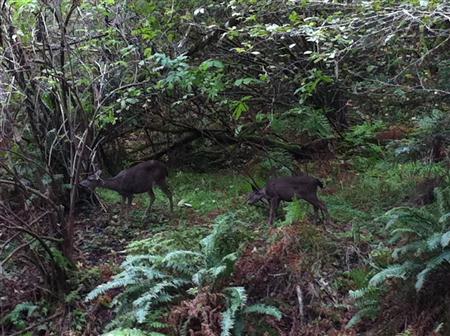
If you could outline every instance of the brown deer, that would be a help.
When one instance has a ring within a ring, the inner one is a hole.
[[[264,188],[260,189],[257,187],[255,183],[252,183],[253,192],[248,195],[248,204],[254,204],[259,201],[264,199],[268,201],[270,205],[269,221],[269,225],[273,224],[278,207],[281,201],[287,201],[289,202],[296,198],[305,200],[313,206],[316,219],[319,220],[319,210],[325,219],[331,220],[328,211],[324,203],[318,198],[317,193],[318,187],[324,188],[321,181],[311,176],[305,174],[301,176],[292,176],[273,178],[269,180]]]
[[[133,195],[147,192],[150,198],[149,205],[144,214],[144,218],[148,214],[155,200],[155,196],[153,190],[153,186],[158,186],[163,193],[168,197],[170,205],[170,211],[173,212],[173,205],[172,194],[167,183],[168,171],[166,165],[161,162],[154,160],[144,162],[140,163],[130,168],[120,171],[115,177],[104,179],[100,177],[102,171],[98,170],[92,175],[88,176],[88,178],[80,182],[80,185],[93,191],[98,187],[110,189],[118,192],[122,197],[122,201],[121,205],[123,210],[126,199],[128,203],[127,213],[132,201]]]

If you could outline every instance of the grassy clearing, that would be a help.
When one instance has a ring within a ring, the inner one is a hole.
[[[353,176],[350,181],[342,185],[339,181],[339,176],[327,176],[328,183],[325,189],[318,192],[327,204],[334,221],[344,227],[346,224],[373,229],[373,220],[392,207],[400,205],[413,190],[417,182],[426,177],[442,174],[445,169],[440,165],[425,164],[416,162],[410,163],[399,163],[380,160],[361,163],[362,158],[356,158],[354,168],[351,172],[345,172]],[[189,219],[194,215],[207,221],[211,221],[215,215],[229,211],[238,212],[242,220],[260,224],[266,222],[267,210],[246,205],[246,194],[252,190],[246,178],[227,171],[218,173],[207,173],[177,172],[172,174],[169,181],[174,193],[175,213],[175,218],[163,219],[164,224],[172,221],[182,227],[190,228]],[[299,220],[305,220],[312,212],[312,206],[301,200],[283,204],[283,213],[277,217],[276,227],[292,224]],[[155,216],[151,222],[161,222],[160,213],[168,215],[168,202],[166,197],[159,189],[155,188],[156,199],[151,216]],[[147,194],[135,195],[131,217],[133,221],[142,222],[142,215],[149,202]],[[121,198],[117,192],[99,188],[98,193],[104,202],[110,205],[114,212],[118,211]],[[328,194],[329,188],[335,191]]]

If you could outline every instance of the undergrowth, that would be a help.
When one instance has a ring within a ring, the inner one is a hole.
[[[444,175],[445,170],[441,164],[427,164],[420,162],[398,162],[387,153],[373,158],[354,156],[349,160],[352,169],[345,183],[339,183],[339,176],[326,176],[327,184],[318,194],[327,204],[334,222],[333,227],[312,225],[308,222],[312,212],[311,206],[302,200],[284,204],[272,229],[266,225],[268,209],[246,206],[246,195],[251,190],[247,178],[229,173],[205,174],[182,172],[174,174],[170,180],[178,207],[171,229],[151,225],[153,236],[130,243],[127,249],[128,257],[122,265],[122,271],[109,282],[90,293],[89,299],[108,294],[111,289],[122,288],[122,292],[114,297],[113,304],[117,312],[116,318],[109,327],[120,333],[125,327],[137,333],[141,331],[165,334],[186,334],[188,329],[195,331],[193,335],[211,332],[221,333],[224,329],[239,335],[239,330],[245,330],[245,321],[251,321],[248,314],[253,311],[270,315],[277,318],[281,317],[276,308],[264,305],[269,302],[287,312],[283,302],[273,298],[266,302],[254,303],[256,292],[245,284],[260,288],[252,279],[239,275],[245,286],[233,281],[234,263],[251,255],[242,256],[240,251],[256,239],[271,245],[281,258],[254,260],[275,273],[292,275],[306,268],[313,279],[332,276],[330,286],[321,283],[318,287],[330,293],[345,295],[351,289],[350,295],[333,308],[340,312],[354,308],[356,313],[343,320],[349,328],[358,328],[362,321],[369,322],[378,318],[383,311],[383,301],[388,290],[389,279],[415,277],[419,287],[423,286],[435,267],[446,260],[447,233],[441,225],[446,213],[432,216],[435,224],[428,227],[429,232],[418,242],[411,238],[412,230],[391,224],[412,211],[402,207],[418,182],[426,178]],[[331,325],[340,325],[341,321],[335,320],[331,311],[323,312],[325,308],[312,305],[309,311],[311,322],[323,314],[329,316]],[[280,245],[287,233],[295,236],[288,238],[296,240],[298,249],[285,251],[286,245]],[[158,192],[153,213],[160,213],[166,199]],[[135,214],[141,214],[139,208],[145,209],[147,200],[145,196],[136,198]],[[399,237],[386,243],[385,234],[394,232]],[[289,273],[281,262],[285,257],[289,259]],[[423,211],[437,211],[438,206],[430,206]],[[109,202],[115,200],[106,194],[100,194]],[[391,248],[401,242],[394,255]],[[283,323],[271,323],[276,330]],[[386,228],[383,218],[392,223]],[[211,312],[208,319],[201,311]],[[203,225],[193,226],[193,219]],[[296,226],[302,227],[300,231],[291,229]],[[294,321],[297,317],[290,316],[287,320]]]
[[[142,328],[154,332],[170,328],[164,321],[164,317],[168,312],[169,307],[183,301],[194,299],[200,295],[221,295],[219,311],[221,318],[216,321],[220,322],[221,335],[229,335],[231,330],[243,329],[244,323],[244,315],[250,313],[268,314],[280,319],[280,313],[276,308],[260,304],[246,306],[247,297],[245,288],[227,285],[227,280],[233,273],[234,264],[239,256],[242,245],[252,237],[246,223],[239,220],[235,213],[227,213],[216,218],[212,232],[201,240],[198,246],[187,246],[185,240],[193,237],[179,232],[162,234],[130,244],[127,259],[121,264],[122,271],[107,283],[99,286],[88,294],[86,300],[90,301],[116,288],[123,288],[122,292],[115,297],[112,303],[116,310],[116,317],[106,329],[134,327],[138,325]],[[187,336],[191,318],[178,312],[179,327],[178,334]]]

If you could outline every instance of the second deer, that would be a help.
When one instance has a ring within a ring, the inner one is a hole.
[[[253,192],[248,197],[248,204],[254,204],[260,200],[264,199],[268,201],[270,205],[269,221],[269,225],[272,225],[275,219],[276,211],[281,201],[291,201],[295,198],[302,199],[306,201],[312,205],[314,209],[316,219],[319,220],[319,211],[322,213],[323,217],[330,221],[330,217],[328,211],[324,202],[319,199],[317,195],[317,191],[318,187],[324,188],[322,182],[316,178],[305,174],[301,176],[292,176],[273,178],[268,181],[265,187],[261,189],[257,187],[255,183],[252,183]]]
[[[155,195],[152,188],[156,186],[168,197],[170,205],[170,211],[173,212],[173,205],[172,194],[167,183],[168,171],[167,167],[161,162],[154,160],[144,162],[140,163],[130,168],[120,171],[115,177],[103,179],[100,176],[102,171],[98,170],[93,174],[89,176],[84,180],[80,182],[80,185],[93,191],[98,187],[110,189],[118,192],[122,197],[122,209],[127,201],[128,204],[127,213],[132,201],[134,194],[148,193],[150,200],[149,204],[144,214],[144,218],[148,214],[155,200]]]

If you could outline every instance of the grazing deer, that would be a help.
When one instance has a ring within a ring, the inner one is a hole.
[[[123,210],[126,199],[128,202],[128,208],[131,206],[133,195],[147,192],[150,198],[149,204],[143,216],[146,217],[155,200],[155,196],[153,190],[153,186],[158,186],[161,190],[168,197],[170,205],[170,211],[173,212],[173,205],[172,194],[167,184],[166,179],[168,175],[167,167],[161,162],[154,160],[144,162],[140,163],[130,168],[121,171],[114,177],[103,180],[100,176],[102,171],[98,170],[92,175],[88,176],[88,178],[80,182],[80,185],[93,191],[98,187],[110,189],[118,192],[122,197],[122,201],[121,205]]]
[[[253,192],[248,195],[248,204],[254,204],[263,199],[267,200],[270,204],[269,225],[273,224],[278,207],[281,201],[291,201],[295,198],[303,199],[313,206],[316,218],[319,219],[319,209],[324,218],[330,218],[328,211],[324,203],[318,198],[317,193],[318,187],[324,188],[322,182],[316,178],[305,174],[301,176],[292,176],[273,178],[269,180],[264,188],[259,189],[253,180],[252,186]]]

